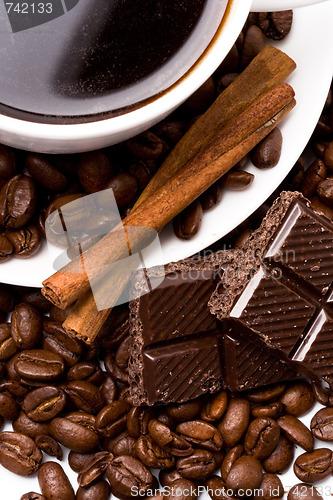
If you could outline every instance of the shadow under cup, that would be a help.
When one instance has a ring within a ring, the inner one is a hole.
[[[0,113],[16,118],[45,123],[83,123],[119,115],[152,100],[175,84],[192,68],[208,47],[217,32],[226,13],[229,0],[100,0],[96,3],[89,0],[55,1],[43,5],[49,5],[49,12],[36,12],[40,3],[27,3],[27,11],[8,12],[8,4],[0,3],[0,66],[5,69],[0,76]]]

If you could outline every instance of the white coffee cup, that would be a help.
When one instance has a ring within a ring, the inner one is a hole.
[[[147,129],[168,115],[202,85],[215,70],[227,54],[238,36],[250,11],[270,11],[296,8],[321,2],[326,0],[229,0],[226,14],[220,20],[214,6],[218,3],[223,4],[223,0],[212,0],[206,16],[193,33],[181,49],[184,53],[181,58],[187,62],[187,67],[181,69],[179,74],[174,73],[158,94],[129,110],[108,118],[96,115],[91,121],[83,123],[44,123],[42,118],[38,122],[26,116],[20,119],[6,114],[0,114],[0,142],[21,149],[48,153],[74,153],[102,148],[125,140]]]

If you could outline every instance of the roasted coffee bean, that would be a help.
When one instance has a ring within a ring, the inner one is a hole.
[[[285,392],[280,399],[280,401],[283,405],[284,411],[289,414],[297,417],[303,415],[313,407],[314,403],[314,397],[313,392],[311,386],[308,382],[304,381],[295,381],[290,384],[287,388]]]
[[[5,236],[0,234],[0,263],[6,262],[6,261],[10,259],[10,258],[13,253],[14,249],[13,245],[9,239]]]
[[[115,457],[108,466],[106,472],[107,477],[111,485],[112,493],[119,498],[123,499],[126,498],[131,498],[136,489],[142,496],[152,485],[153,481],[153,477],[149,469],[139,460],[130,456],[126,456]]]
[[[333,406],[333,395],[330,389],[326,387],[320,382],[316,381],[317,382],[312,382],[312,389],[315,400],[321,404],[325,406]]]
[[[82,341],[68,334],[64,329],[61,324],[53,321],[45,321],[44,325],[43,348],[53,352],[61,357],[65,362],[67,366],[71,367],[79,361],[84,351],[84,345]]]
[[[136,451],[136,439],[128,434],[127,430],[114,438],[107,438],[103,440],[103,449],[112,453],[114,456],[129,455],[133,456],[137,458]]]
[[[254,418],[271,418],[275,419],[279,417],[281,415],[283,408],[283,406],[281,402],[275,402],[269,404],[265,406],[258,406],[253,408],[251,412]]]
[[[248,29],[245,34],[244,41],[240,56],[240,68],[243,70],[259,53],[265,46],[265,38],[263,33],[261,29],[255,25],[251,25]]]
[[[160,122],[155,126],[153,131],[156,135],[170,146],[175,145],[181,138],[184,134],[185,130],[185,122],[181,120],[175,120],[167,119]]]
[[[40,466],[42,459],[42,454],[33,440],[29,437],[16,432],[8,432],[4,431],[0,433],[0,462],[2,466],[14,473],[23,476],[28,476],[34,474]]]
[[[128,361],[130,356],[130,351],[129,351],[131,344],[131,337],[129,336],[122,341],[118,347],[116,352],[115,355],[115,361],[118,367],[122,369],[126,369],[128,365]]]
[[[66,402],[66,396],[62,389],[52,386],[44,386],[36,389],[30,392],[24,399],[22,405],[22,410],[27,414],[29,418],[37,422],[44,422],[52,419],[65,408]]]
[[[250,155],[252,163],[258,168],[262,169],[275,167],[278,163],[281,155],[282,147],[282,135],[279,129],[275,128],[252,150]]]
[[[75,228],[78,232],[76,234],[81,236],[82,231],[85,227],[86,222],[95,209],[93,200],[88,197],[85,198],[84,202],[78,200],[83,196],[81,192],[62,196],[54,199],[47,207],[44,214],[47,224],[48,240],[57,246],[68,248],[68,242],[67,235],[64,235],[63,226],[59,214],[62,213],[62,218],[65,217],[67,227]],[[72,239],[75,235],[72,228],[71,233]],[[49,216],[55,212],[53,216]]]
[[[327,174],[327,170],[325,165],[323,161],[319,159],[315,159],[306,170],[304,175],[304,179],[301,186],[301,190],[305,197],[309,198],[315,195],[318,185],[322,180],[326,179]]]
[[[25,379],[33,382],[36,381],[46,383],[60,378],[64,371],[65,365],[63,358],[57,354],[43,349],[34,349],[20,352],[15,363],[15,369],[18,374]]]
[[[328,205],[332,208],[333,206],[333,178],[329,178],[325,180],[323,180],[318,184],[317,189],[317,193],[319,197],[324,203]]]
[[[63,452],[61,447],[57,441],[50,436],[48,435],[39,435],[35,438],[35,442],[39,449],[40,449],[48,455],[54,457],[55,457],[59,460],[62,460],[63,456]]]
[[[45,496],[38,493],[32,492],[28,492],[21,496],[20,500],[46,500],[46,498]]]
[[[235,493],[239,490],[244,490],[242,491],[250,490],[253,492],[254,489],[258,488],[262,480],[262,470],[260,462],[256,458],[249,456],[240,456],[234,463],[227,477],[226,482],[227,487],[232,489]]]
[[[304,450],[309,452],[313,450],[314,442],[313,437],[310,431],[300,420],[295,417],[291,415],[285,415],[280,417],[277,421],[277,423],[281,428],[285,434],[290,440],[304,449]]]
[[[248,172],[240,170],[234,170],[227,173],[223,178],[222,183],[224,188],[234,191],[240,191],[246,189],[250,185],[251,185],[254,179],[254,175]]]
[[[276,400],[280,398],[284,392],[286,388],[286,384],[275,384],[273,385],[248,391],[246,394],[247,399],[253,403],[260,404],[264,404]]]
[[[162,406],[159,410],[158,420],[163,424],[170,428],[168,429],[175,430],[177,424],[174,419],[171,418],[168,414],[166,410],[161,410]]]
[[[44,435],[49,433],[49,422],[35,422],[32,420],[22,411],[12,425],[14,430],[19,433],[22,433],[34,439],[39,435]]]
[[[247,430],[244,440],[244,449],[247,454],[253,456],[259,460],[263,460],[268,457],[277,445],[280,435],[280,428],[274,420],[270,418],[257,418],[251,422]]]
[[[331,474],[333,467],[333,461],[332,463],[333,456],[332,451],[326,448],[320,448],[311,452],[307,452],[302,454],[298,456],[294,464],[294,473],[301,481],[305,481],[311,483],[322,480],[330,474]]]
[[[14,342],[18,349],[32,349],[40,340],[42,332],[42,318],[39,312],[31,305],[25,303],[21,303],[16,306],[11,318],[11,332]]]
[[[41,466],[38,472],[38,480],[40,488],[43,494],[47,500],[75,500],[75,496],[74,491],[68,478],[60,464],[52,461],[48,461]]]
[[[191,204],[184,210],[178,215],[177,215],[173,221],[173,227],[175,235],[180,239],[186,240],[189,239],[199,232],[200,227],[201,228],[203,213],[202,206],[199,200],[196,200]]]
[[[261,482],[257,491],[255,491],[254,498],[256,500],[262,499],[263,500],[271,500],[274,498],[282,498],[284,494],[284,490],[283,485],[279,477],[274,474],[264,473]]]
[[[79,473],[88,462],[94,457],[96,453],[95,452],[89,453],[80,453],[72,451],[70,451],[68,455],[68,461],[69,465],[73,471]]]
[[[95,429],[95,416],[82,412],[72,412],[65,416],[67,417],[60,418],[58,417],[52,420],[49,425],[50,432],[53,437],[62,444],[71,450],[81,453],[89,453],[97,447],[99,441],[97,433]]]
[[[41,313],[47,314],[46,313],[50,312],[52,305],[49,300],[46,299],[42,294],[40,288],[28,288],[21,296],[22,302],[28,304],[36,309]]]
[[[250,412],[250,402],[243,398],[232,398],[229,403],[227,409],[218,425],[218,429],[222,436],[225,446],[231,448],[237,444],[245,433],[249,424]]]
[[[149,421],[155,418],[155,412],[153,408],[140,406],[142,407],[132,407],[129,411],[126,424],[129,435],[135,437],[133,438],[138,438],[142,435],[148,434],[148,425]]]
[[[221,75],[216,84],[217,95],[218,94],[220,94],[225,89],[232,83],[233,83],[235,79],[239,76],[239,73],[235,72],[230,72],[232,73],[228,73]]]
[[[115,401],[102,408],[96,417],[96,429],[98,433],[104,437],[114,437],[121,432],[126,429],[126,424],[128,413],[130,407],[129,404],[124,401]]]
[[[17,172],[17,166],[16,161],[15,154],[13,149],[5,145],[0,145],[0,179],[9,179],[14,176]]]
[[[105,186],[108,181],[115,173],[107,156],[101,151],[94,151],[81,154],[78,161],[77,170],[77,174],[81,185],[85,192],[89,194],[105,189]]]
[[[40,247],[42,242],[41,235],[39,231],[35,225],[29,224],[29,225],[19,229],[6,229],[5,234],[6,238],[10,241],[13,247],[13,254],[15,258],[28,258],[36,254]]]
[[[163,487],[167,487],[171,486],[174,481],[178,479],[183,478],[182,477],[179,472],[175,469],[170,469],[172,470],[161,470],[159,474],[159,481],[160,483]]]
[[[12,395],[8,392],[0,392],[0,414],[4,419],[13,421],[18,417],[19,411],[19,407]]]
[[[144,189],[147,185],[151,179],[153,174],[152,173],[149,167],[148,163],[154,162],[155,164],[154,160],[146,161],[136,159],[130,166],[129,169],[129,173],[136,179],[138,186],[139,189]]]
[[[333,208],[324,203],[316,196],[315,196],[311,198],[311,205],[314,210],[326,216],[328,219],[333,220]]]
[[[42,186],[46,189],[50,191],[63,191],[67,188],[68,182],[67,178],[58,170],[53,166],[46,156],[36,153],[29,153],[26,158],[26,167],[31,176]]]
[[[207,210],[219,203],[222,197],[222,187],[221,182],[215,182],[212,186],[205,191],[199,198],[199,200],[202,206],[203,210]]]
[[[16,400],[20,403],[28,393],[29,392],[29,388],[23,385],[16,381],[10,380],[6,380],[0,383],[0,392],[9,392],[14,398]]]
[[[76,244],[74,244],[66,250],[67,255],[69,259],[73,260],[78,257],[85,252],[94,245],[101,239],[102,235],[97,235],[93,236],[89,235],[89,236],[80,237],[80,241]]]
[[[178,435],[172,431],[164,424],[158,420],[154,419],[149,421],[148,427],[149,433],[154,441],[160,446],[165,449],[173,455],[182,457],[186,457],[193,453],[193,449],[190,443],[185,439]]]
[[[228,402],[228,398],[227,391],[224,390],[208,398],[204,404],[200,413],[201,419],[209,422],[213,422],[218,420],[222,417],[225,412],[227,408]]]
[[[178,458],[176,461],[176,467],[181,476],[187,479],[194,480],[199,479],[203,479],[207,477],[213,473],[216,468],[216,464],[213,453],[212,453],[207,450],[195,450],[190,456]]]
[[[258,15],[258,24],[264,33],[266,37],[276,40],[280,40],[286,37],[290,31],[292,25],[293,15],[293,10],[284,10],[286,11],[268,12],[260,12]]]
[[[105,368],[109,375],[114,379],[119,382],[124,384],[128,384],[128,369],[120,369],[115,362],[115,353],[113,352],[109,352],[106,356],[104,362]]]
[[[111,493],[111,488],[108,482],[104,480],[101,480],[87,487],[79,487],[76,493],[76,500],[109,500]]]
[[[177,425],[176,429],[176,433],[177,433],[193,445],[201,449],[205,449],[212,452],[217,452],[221,450],[223,444],[223,440],[220,432],[211,424],[207,422],[200,420],[195,420],[191,421],[183,422]]]
[[[324,408],[320,410],[315,414],[311,420],[310,426],[313,436],[320,440],[325,441],[333,441],[333,408],[329,407],[330,408]]]
[[[142,160],[154,160],[160,157],[164,149],[163,142],[157,135],[150,131],[146,131],[141,134],[131,139],[126,142],[126,146],[128,150],[133,156]]]
[[[129,309],[127,305],[122,305],[113,308],[108,318],[102,327],[97,336],[96,341],[103,351],[109,352],[119,345],[123,339],[127,338],[129,334]]]
[[[116,400],[118,393],[118,387],[116,383],[113,379],[112,377],[108,376],[103,383],[100,388],[100,391],[104,400],[106,404],[108,404]]]
[[[24,175],[17,175],[13,177],[5,184],[0,193],[0,226],[6,227],[12,229],[19,229],[26,225],[30,220],[34,214],[37,206],[37,195],[35,185],[31,177]]]
[[[124,208],[131,204],[134,200],[137,192],[138,187],[136,179],[128,173],[122,172],[113,177],[105,184],[104,189],[106,191],[101,191],[98,195],[98,203],[101,208],[105,209],[109,208],[114,209],[114,203],[113,199],[109,196],[108,189],[112,189],[118,208]]]
[[[67,374],[67,378],[68,382],[82,380],[98,386],[103,383],[105,379],[105,375],[101,369],[98,364],[91,361],[84,361],[77,363],[68,370]]]
[[[323,159],[325,163],[325,164],[332,173],[333,169],[333,141],[330,141],[326,146],[324,150]]]
[[[106,451],[96,453],[91,459],[90,458],[80,471],[78,477],[78,482],[80,487],[86,487],[90,485],[94,482],[100,480],[104,474],[106,470],[107,466],[112,460],[114,458],[112,454]]]
[[[310,484],[300,483],[295,485],[290,489],[288,493],[287,500],[323,500],[323,498],[318,492],[316,488],[312,485]]]
[[[220,476],[213,475],[205,480],[205,486],[210,497],[214,500],[234,500],[236,497],[231,496],[225,483]]]
[[[19,382],[25,385],[26,385],[24,380],[20,376],[17,372],[15,368],[15,364],[18,357],[18,356],[22,353],[18,352],[12,356],[5,364],[5,371],[7,379]]]
[[[236,446],[230,449],[227,453],[222,463],[221,468],[221,476],[225,482],[231,469],[236,460],[242,456],[244,452],[243,446],[241,445],[236,445]]]
[[[63,387],[65,392],[76,408],[85,412],[95,414],[99,412],[103,408],[104,404],[104,400],[101,393],[97,387],[93,384],[82,380],[72,381],[68,383]]]
[[[138,438],[135,448],[136,452],[136,456],[147,466],[152,468],[165,469],[169,469],[175,465],[175,459],[166,450],[155,443],[150,436],[143,435]]]
[[[170,418],[176,421],[181,422],[194,419],[200,412],[201,406],[201,402],[199,399],[195,399],[183,403],[169,404],[166,408],[167,413]]]
[[[170,495],[170,500],[196,500],[198,496],[196,492],[195,484],[191,481],[187,479],[183,478],[179,478],[174,481],[171,486]]]
[[[11,334],[11,325],[8,323],[0,323],[0,361],[5,361],[11,358],[17,353],[17,348],[14,342],[13,338]]]

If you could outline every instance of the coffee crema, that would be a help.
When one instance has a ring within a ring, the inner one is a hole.
[[[56,123],[93,121],[98,116],[107,117],[118,114],[164,91],[171,86],[187,72],[210,43],[225,13],[227,0],[134,0],[100,0],[96,3],[89,0],[66,1],[66,13],[62,3],[56,1],[32,3],[27,12],[22,10],[23,2],[14,2],[10,12],[6,3],[0,5],[1,22],[0,31],[0,65],[7,70],[0,74],[0,112],[6,115],[37,121]],[[44,5],[43,12],[37,12],[40,5]]]

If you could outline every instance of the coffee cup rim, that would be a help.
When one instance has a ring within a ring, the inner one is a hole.
[[[252,0],[229,0],[226,11],[213,38],[201,56],[195,63],[177,82],[157,96],[141,103],[136,107],[118,115],[81,123],[48,123],[9,116],[0,113],[0,141],[6,144],[28,150],[49,153],[73,153],[95,149],[114,144],[133,136],[149,128],[168,115],[191,95],[206,81],[226,55],[234,43],[244,24],[250,8]]]

